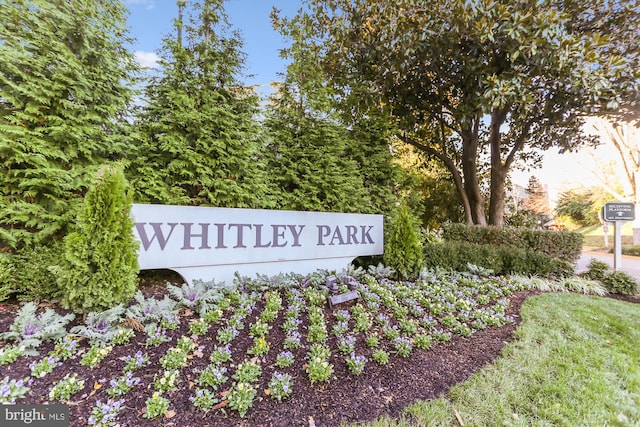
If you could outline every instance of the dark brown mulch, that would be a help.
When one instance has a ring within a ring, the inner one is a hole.
[[[498,357],[504,345],[511,340],[512,334],[520,321],[519,310],[522,303],[532,292],[519,292],[511,296],[508,314],[516,320],[511,324],[478,332],[468,338],[456,337],[447,344],[436,344],[428,351],[414,350],[408,358],[391,357],[389,365],[381,366],[370,360],[363,375],[357,376],[349,374],[344,363],[333,354],[335,377],[327,384],[310,384],[303,369],[304,350],[298,350],[294,366],[285,370],[293,375],[294,393],[289,400],[279,403],[263,394],[270,376],[276,369],[273,362],[284,336],[281,330],[282,312],[268,336],[273,348],[260,362],[263,372],[257,398],[245,418],[240,418],[237,413],[223,408],[203,414],[189,401],[198,371],[209,363],[208,357],[216,341],[208,337],[199,338],[204,356],[192,358],[188,368],[184,369],[177,391],[166,394],[176,415],[170,418],[149,420],[142,417],[146,399],[153,393],[149,386],[159,369],[159,359],[179,336],[188,334],[186,319],[182,318],[181,329],[172,333],[173,341],[157,347],[145,348],[143,334],[138,333],[130,343],[117,347],[95,370],[79,365],[79,358],[65,362],[64,368],[58,368],[44,378],[33,383],[31,392],[20,403],[48,403],[48,389],[68,372],[75,372],[86,381],[84,389],[73,396],[70,404],[71,426],[84,426],[97,400],[106,401],[109,380],[121,375],[124,364],[121,358],[141,350],[149,355],[152,363],[148,368],[136,372],[143,382],[124,397],[126,407],[118,417],[121,426],[311,426],[335,426],[345,422],[357,422],[377,419],[382,415],[398,416],[404,407],[417,400],[436,398]],[[35,359],[23,357],[10,366],[0,366],[0,379],[7,375],[16,379],[26,377],[30,374],[28,363]],[[239,362],[252,344],[246,330],[234,341],[232,347],[235,361]],[[0,331],[7,330],[18,308],[18,304],[5,304],[0,311]],[[142,288],[147,296],[164,292],[163,286],[148,284]],[[54,345],[48,343],[40,349],[44,356]],[[359,348],[356,353],[370,355],[370,349]],[[248,326],[257,317],[255,313],[244,322]]]

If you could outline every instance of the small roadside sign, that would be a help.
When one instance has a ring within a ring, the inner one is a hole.
[[[634,203],[614,202],[607,202],[604,207],[604,217],[605,221],[631,221],[635,220],[635,207]]]

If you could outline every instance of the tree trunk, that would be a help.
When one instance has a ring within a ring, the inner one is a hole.
[[[494,110],[491,115],[491,122],[490,126],[489,141],[491,150],[490,157],[491,167],[490,190],[489,217],[489,223],[494,226],[501,227],[504,225],[504,215],[506,194],[505,189],[505,183],[510,163],[509,161],[502,162],[502,153],[500,128],[506,117],[507,109]]]
[[[464,179],[464,190],[469,202],[470,211],[473,224],[485,226],[487,225],[484,207],[485,200],[480,188],[477,170],[478,144],[478,125],[477,119],[474,128],[461,132],[463,142],[462,153],[462,168]]]

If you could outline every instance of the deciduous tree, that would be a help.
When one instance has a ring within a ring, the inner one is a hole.
[[[584,113],[616,107],[621,100],[635,95],[638,79],[638,3],[619,0],[555,1],[434,0],[430,2],[369,0],[309,0],[296,17],[282,23],[292,28],[307,28],[313,35],[308,46],[318,57],[329,82],[347,111],[358,116],[382,109],[395,119],[399,137],[443,162],[451,173],[465,207],[467,222],[502,226],[505,201],[505,182],[509,171],[516,161],[536,162],[540,152],[554,146],[569,151],[589,140],[580,132]],[[490,165],[490,196],[487,220],[479,170],[485,161]]]

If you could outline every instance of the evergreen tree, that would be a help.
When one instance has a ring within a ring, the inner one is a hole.
[[[131,180],[138,193],[137,198],[144,202],[186,205],[209,205],[231,207],[268,207],[263,160],[255,116],[258,110],[258,98],[251,88],[243,87],[238,80],[243,64],[242,42],[237,32],[231,32],[223,7],[223,0],[190,1],[178,0],[178,13],[173,34],[165,39],[160,54],[161,75],[152,79],[146,91],[146,104],[139,119],[141,133],[144,139],[139,151],[130,168]]]
[[[64,258],[60,266],[52,267],[57,276],[63,305],[79,311],[100,311],[128,301],[132,298],[137,288],[138,263],[137,258],[138,243],[133,236],[133,221],[130,215],[132,200],[132,193],[124,176],[122,165],[110,164],[100,169],[94,186],[88,191],[77,219],[76,229],[64,238],[65,249]]]
[[[534,226],[539,226],[547,222],[552,211],[550,207],[548,196],[546,190],[535,176],[531,176],[529,180],[528,185],[525,191],[527,195],[522,201],[522,208]]]
[[[122,118],[132,97],[131,85],[137,67],[132,55],[122,46],[128,40],[125,29],[126,9],[121,3],[108,0],[14,0],[0,3],[0,133],[0,246],[20,247],[33,241],[40,242],[64,233],[66,225],[74,217],[74,208],[86,190],[92,169],[105,160],[121,157],[129,146],[121,136]]]
[[[386,265],[394,269],[400,279],[411,279],[418,276],[424,264],[424,257],[422,248],[422,244],[415,220],[412,216],[410,211],[404,204],[398,210],[392,219],[387,235],[384,253],[384,261]]]
[[[268,147],[271,161],[268,168],[277,193],[277,208],[292,210],[347,212],[367,212],[371,210],[369,195],[366,191],[357,163],[348,157],[349,134],[345,128],[330,120],[315,116],[313,112],[306,110],[298,97],[297,101],[292,93],[292,88],[285,83],[276,96],[272,97],[272,106],[267,113],[268,119],[264,122],[269,134]]]
[[[324,85],[324,76],[315,60],[313,53],[303,48],[308,42],[305,34],[289,32],[278,24],[276,15],[274,25],[293,41],[291,47],[283,51],[283,56],[292,58],[293,62],[288,66],[284,81],[270,99],[265,122],[270,160],[268,169],[277,192],[277,206],[282,209],[343,212],[375,212],[389,200],[391,185],[387,190],[375,187],[381,181],[385,183],[394,174],[388,174],[385,178],[375,177],[375,167],[372,163],[382,158],[379,152],[380,148],[363,149],[370,139],[372,145],[386,146],[383,127],[373,119],[368,123],[364,120],[349,128],[343,124],[335,110],[332,95]],[[366,178],[367,174],[371,179],[368,188]],[[373,158],[366,158],[369,153]],[[363,146],[358,145],[361,139]]]

